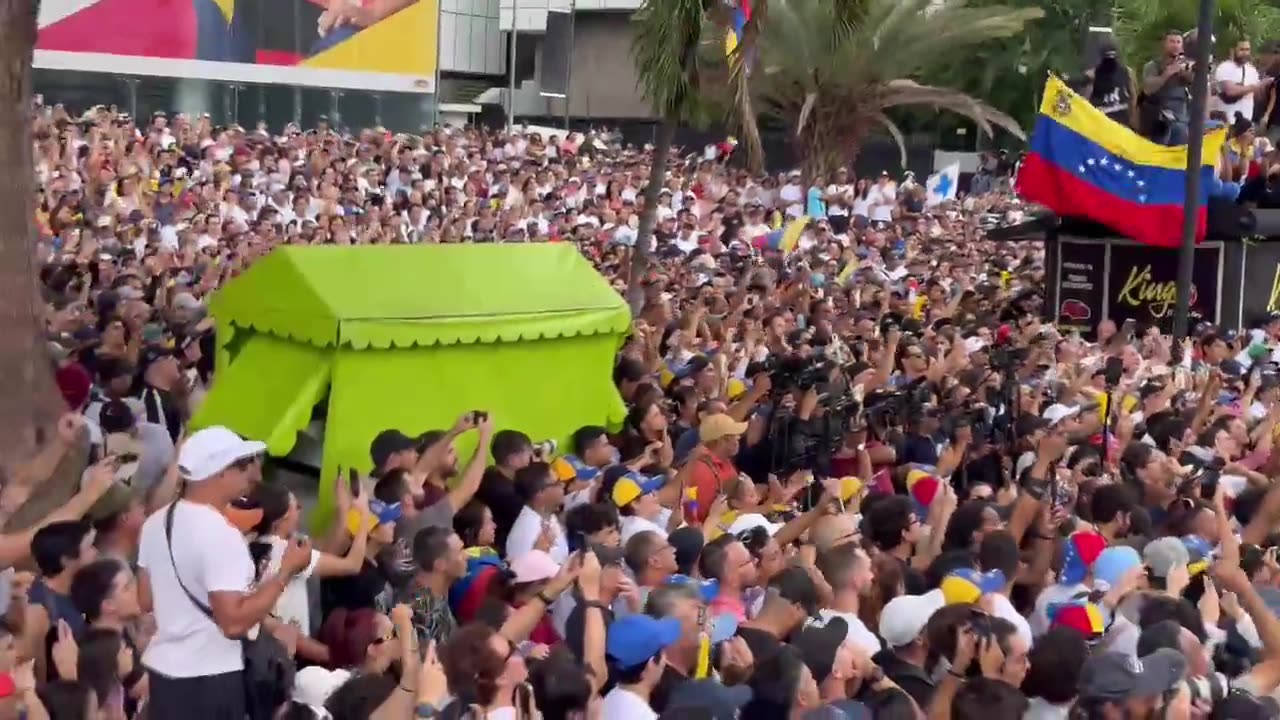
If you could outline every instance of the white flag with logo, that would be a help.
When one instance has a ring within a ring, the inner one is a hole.
[[[960,166],[958,161],[943,168],[929,177],[926,183],[927,194],[926,199],[926,207],[930,207],[955,198],[959,181]]]

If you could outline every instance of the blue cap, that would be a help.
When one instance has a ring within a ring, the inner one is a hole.
[[[1093,567],[1095,586],[1098,581],[1106,582],[1108,589],[1117,587],[1126,574],[1143,562],[1137,550],[1128,546],[1118,545],[1108,547],[1100,554]]]
[[[370,499],[369,504],[369,510],[377,519],[379,525],[398,521],[402,516],[402,510],[400,502],[388,504],[376,499]]]
[[[655,619],[643,614],[625,616],[614,621],[607,630],[606,653],[622,669],[634,668],[650,661],[665,649],[678,641],[682,636],[681,624],[678,618]]]
[[[693,585],[698,588],[704,602],[711,602],[719,593],[719,581],[714,579],[706,580],[699,580],[683,574],[674,574],[666,581],[670,584],[679,585]]]
[[[575,455],[568,454],[563,457],[575,471],[577,480],[582,481],[590,481],[595,479],[602,471],[598,468],[588,465]]]

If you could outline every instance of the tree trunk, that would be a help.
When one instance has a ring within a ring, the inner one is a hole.
[[[650,175],[643,195],[644,205],[639,221],[638,236],[632,253],[629,271],[627,297],[633,316],[638,316],[643,308],[644,295],[642,281],[650,263],[650,248],[655,224],[659,193],[665,182],[665,173],[669,154],[673,143],[676,125],[672,120],[664,118],[659,128],[653,155]]]
[[[39,0],[0,0],[0,339],[0,375],[5,385],[0,407],[0,471],[30,457],[36,445],[38,431],[49,428],[59,406],[54,389],[51,367],[43,341],[43,307],[38,293],[32,143],[30,120],[32,104],[31,68],[36,37]]]

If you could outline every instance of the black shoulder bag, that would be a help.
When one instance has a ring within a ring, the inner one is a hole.
[[[288,699],[287,694],[292,686],[295,665],[285,648],[271,633],[260,627],[256,639],[241,638],[244,661],[243,679],[245,690],[245,707],[249,720],[270,720],[274,715],[276,709]],[[192,594],[181,579],[172,546],[172,533],[177,500],[165,511],[165,529],[166,541],[177,582],[192,604],[213,623],[218,625],[211,609]]]

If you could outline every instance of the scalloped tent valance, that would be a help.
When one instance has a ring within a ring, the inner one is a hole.
[[[212,300],[211,311],[220,322],[320,347],[349,346],[358,349],[506,342],[626,332],[631,321],[627,305],[571,244],[532,244],[528,245],[281,246],[224,287]]]

